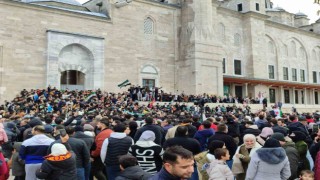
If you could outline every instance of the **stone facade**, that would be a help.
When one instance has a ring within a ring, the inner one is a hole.
[[[308,24],[308,18],[303,14],[291,14],[280,8],[272,8],[269,0],[231,0],[225,1],[199,0],[173,0],[162,2],[151,0],[128,0],[122,5],[120,0],[93,0],[81,5],[71,0],[57,0],[38,2],[34,0],[22,1],[0,0],[0,69],[0,101],[13,98],[21,89],[44,88],[48,85],[61,87],[61,74],[66,71],[74,70],[85,74],[83,88],[90,89],[100,88],[115,92],[124,91],[116,85],[127,79],[133,84],[143,85],[146,80],[152,80],[155,86],[162,87],[164,91],[173,93],[200,94],[204,93],[220,95],[229,94],[244,97],[256,97],[261,94],[273,101],[281,101],[290,104],[319,104],[320,72],[317,68],[320,64],[320,21],[313,24]],[[288,68],[288,73],[284,72],[284,68]]]

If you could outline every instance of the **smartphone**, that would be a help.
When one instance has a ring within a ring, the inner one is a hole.
[[[60,135],[61,137],[65,137],[67,134],[65,129],[60,129],[62,130],[58,130],[60,131]]]

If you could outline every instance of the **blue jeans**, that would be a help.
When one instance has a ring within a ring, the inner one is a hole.
[[[86,167],[84,168],[85,172],[85,180],[89,180],[90,173],[91,169],[91,163],[88,163]]]
[[[231,170],[232,170],[233,160],[232,158],[231,160],[227,160],[226,163]]]
[[[77,180],[85,180],[85,169],[83,168],[77,168]]]
[[[106,165],[107,179],[110,180],[115,180],[115,179],[121,171],[120,166],[121,165]]]

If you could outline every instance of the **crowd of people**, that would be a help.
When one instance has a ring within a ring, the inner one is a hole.
[[[117,93],[109,93],[101,90],[91,91],[63,91],[49,87],[41,90],[24,90],[11,101],[6,101],[0,108],[0,180],[8,179],[10,168],[12,176],[17,180],[53,179],[58,180],[90,180],[94,179],[103,180],[184,180],[188,179],[195,180],[234,180],[255,180],[270,179],[275,180],[320,179],[320,147],[319,112],[300,114],[293,112],[289,114],[281,114],[276,106],[270,111],[264,109],[253,113],[246,109],[238,108],[234,105],[230,106],[219,106],[212,108],[201,103],[193,105],[176,102],[171,102],[161,105],[151,100],[148,105],[140,105],[131,92]]]
[[[162,90],[162,87],[154,87],[154,88],[147,86],[144,87],[131,85],[129,89],[128,90],[130,97],[134,101],[138,100],[139,101],[150,101],[154,99],[155,100],[161,102],[172,102],[170,101],[179,102],[185,102],[208,103],[239,103],[244,104],[242,103],[249,104],[266,104],[267,99],[262,96],[262,94],[258,95],[256,98],[248,97],[239,97],[228,95],[220,96],[214,95],[210,95],[205,93],[200,95],[188,95],[183,92],[178,94],[178,90],[176,93],[169,93]]]

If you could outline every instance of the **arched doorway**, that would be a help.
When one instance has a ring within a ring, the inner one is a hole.
[[[76,89],[80,90],[84,90],[85,89],[84,84],[85,86],[85,74],[79,71],[73,70],[69,70],[61,72],[61,81],[60,79],[61,85],[61,89],[63,90],[67,89],[72,90],[76,90]]]

